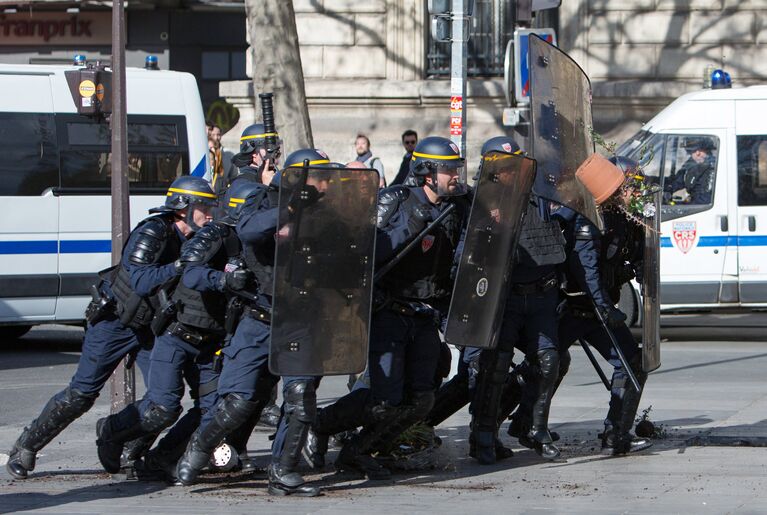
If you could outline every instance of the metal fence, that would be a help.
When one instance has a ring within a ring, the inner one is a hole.
[[[514,27],[513,18],[513,3],[506,0],[475,0],[475,5],[470,27],[470,38],[468,44],[468,76],[484,77],[503,76],[504,72],[504,56],[507,43],[513,36]],[[450,76],[450,43],[436,43],[429,32],[427,50],[427,77]]]

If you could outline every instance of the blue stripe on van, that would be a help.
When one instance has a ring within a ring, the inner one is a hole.
[[[196,166],[190,173],[191,176],[199,177],[203,177],[206,172],[206,157],[204,154],[200,161]]]
[[[46,240],[42,241],[0,241],[0,255],[19,254],[56,254],[58,251],[58,241],[54,240]]]
[[[763,236],[716,236],[700,237],[697,246],[702,247],[739,246],[740,247],[767,246],[767,235]],[[669,248],[674,247],[670,237],[661,237],[661,248]]]
[[[60,253],[64,254],[81,253],[111,253],[111,240],[63,240],[59,242],[60,246]]]

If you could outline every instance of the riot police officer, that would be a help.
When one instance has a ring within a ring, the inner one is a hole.
[[[380,267],[395,257],[402,259],[377,282],[371,326],[368,365],[370,388],[356,389],[330,406],[320,410],[306,454],[314,465],[321,464],[329,435],[363,426],[363,430],[345,443],[336,461],[338,470],[364,474],[371,479],[386,479],[391,473],[370,455],[386,449],[409,426],[425,417],[433,406],[436,370],[440,357],[439,310],[446,310],[452,290],[451,268],[468,216],[470,203],[465,186],[459,182],[459,173],[464,163],[456,145],[443,137],[429,137],[420,141],[413,154],[410,171],[417,181],[417,186],[395,186],[382,190],[379,196],[376,251],[376,266]],[[403,256],[396,256],[432,221],[451,205],[456,205],[442,223],[432,229],[412,251]]]
[[[248,293],[248,298],[234,297],[227,318],[228,332],[234,335],[222,350],[223,366],[218,382],[217,401],[215,407],[204,415],[199,428],[195,433],[177,467],[177,477],[185,485],[193,484],[200,471],[206,466],[213,451],[225,438],[230,441],[232,435],[241,432],[240,439],[246,443],[250,432],[261,411],[271,398],[271,392],[279,378],[271,374],[268,368],[270,306],[269,298],[271,294],[269,265],[265,265],[258,257],[274,255],[274,228],[259,232],[256,240],[246,227],[242,231],[248,244],[242,245],[242,256],[245,266],[256,275],[258,292]],[[257,182],[249,181],[237,181],[228,189],[224,204],[229,223],[237,224],[243,211],[249,219],[257,212],[267,210],[270,204],[267,187]]]
[[[560,455],[548,427],[548,415],[560,365],[557,343],[558,265],[565,261],[564,240],[558,223],[550,219],[548,204],[545,200],[532,195],[524,218],[508,287],[508,294],[497,349],[482,351],[476,391],[471,406],[472,418],[471,429],[474,452],[478,461],[483,464],[495,463],[498,422],[501,417],[501,402],[515,348],[524,352],[528,362],[535,365],[539,379],[534,396],[532,424],[527,433],[520,438],[520,443],[534,449],[544,458],[553,459]],[[504,150],[503,143],[500,139],[495,142]],[[513,148],[511,140],[506,142],[507,148]]]
[[[251,274],[246,270],[238,267],[240,246],[233,228],[224,221],[210,221],[182,246],[179,261],[185,268],[180,281],[173,291],[170,303],[175,312],[162,323],[166,328],[154,327],[160,333],[152,350],[148,389],[143,399],[128,406],[120,412],[100,420],[97,426],[97,443],[100,462],[109,473],[119,470],[119,457],[126,442],[137,438],[152,437],[173,423],[181,413],[181,400],[184,391],[183,380],[185,376],[193,391],[217,378],[213,356],[222,345],[225,335],[225,315],[227,303],[225,292],[243,290],[250,282]],[[199,399],[200,409],[204,412],[212,407],[216,392],[210,392]]]
[[[269,492],[274,495],[319,496],[319,488],[310,485],[306,485],[303,478],[296,470],[300,460],[302,449],[310,427],[316,417],[316,392],[320,378],[311,376],[282,376],[284,402],[280,421],[272,447],[272,460],[268,468]],[[263,212],[263,218],[268,219],[268,225],[264,225],[258,216],[243,218],[238,226],[243,243],[257,246],[264,239],[264,232],[267,228],[274,232],[277,228],[276,203],[271,209]],[[285,168],[305,166],[330,166],[330,160],[323,151],[315,149],[302,149],[294,152],[286,159]],[[316,187],[303,188],[307,192],[315,192],[304,199],[306,203],[316,202],[322,193]],[[273,266],[273,249],[270,261],[263,261],[266,265]],[[290,205],[285,209],[294,209]]]
[[[226,189],[236,181],[241,180],[252,181],[269,185],[275,172],[281,153],[279,142],[276,148],[268,152],[267,138],[279,138],[279,134],[275,132],[267,132],[262,122],[248,126],[243,132],[240,139],[240,152],[232,158],[232,168],[226,185],[215,185],[218,198],[223,199]]]
[[[569,241],[565,288],[566,308],[559,326],[560,349],[564,352],[578,339],[583,339],[596,349],[613,367],[609,408],[602,437],[602,454],[614,455],[637,451],[651,446],[650,440],[635,437],[630,433],[636,414],[642,391],[637,391],[631,383],[620,359],[595,311],[600,310],[642,388],[647,376],[642,370],[640,349],[625,322],[627,316],[615,307],[619,301],[621,288],[641,270],[644,244],[644,229],[637,221],[641,213],[631,213],[632,208],[636,209],[635,194],[642,189],[642,176],[633,160],[618,156],[608,160],[615,166],[601,170],[597,176],[588,169],[584,182],[598,202],[606,226],[602,234],[590,221],[564,208],[560,210]]]
[[[150,211],[156,213],[143,221],[132,231],[123,251],[121,261],[117,266],[101,272],[102,280],[98,286],[94,286],[95,298],[86,311],[87,327],[77,370],[68,387],[50,399],[41,413],[23,432],[12,448],[6,468],[14,478],[23,479],[34,469],[36,454],[41,449],[73,421],[91,408],[103,386],[125,355],[134,354],[147,384],[149,350],[153,340],[149,325],[154,313],[154,295],[157,288],[182,273],[183,265],[178,259],[182,242],[203,224],[216,204],[213,192],[206,181],[196,177],[184,176],[173,181],[168,190],[165,205]]]
[[[434,406],[424,421],[428,425],[435,427],[451,416],[470,402],[475,393],[481,352],[480,348],[467,347],[460,349],[460,358],[456,375],[441,386],[437,392]],[[497,136],[486,141],[481,148],[481,155],[485,156],[488,152],[498,152],[512,154],[520,154],[521,150],[518,144],[512,138],[505,136]],[[496,438],[494,446],[497,461],[513,456],[513,452],[502,444],[500,440]],[[502,397],[506,402],[512,404],[511,409],[515,406],[516,397],[508,394],[515,391],[509,388],[509,377]],[[473,435],[470,435],[470,456],[477,457]],[[507,408],[500,408],[501,413],[506,412]]]

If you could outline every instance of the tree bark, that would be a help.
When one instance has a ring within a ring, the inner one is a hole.
[[[245,0],[252,65],[256,112],[260,114],[260,103],[257,97],[259,93],[274,92],[275,125],[283,141],[283,154],[303,148],[313,148],[313,140],[305,93],[304,82],[294,11],[292,1],[280,0]]]

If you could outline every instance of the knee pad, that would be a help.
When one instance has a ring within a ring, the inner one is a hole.
[[[410,397],[411,403],[413,407],[413,416],[420,419],[426,416],[434,405],[435,397],[434,391],[427,391],[413,392]]]
[[[315,385],[313,380],[294,381],[286,388],[284,393],[285,409],[286,415],[295,417],[302,422],[313,422],[316,416],[316,394]]]
[[[69,387],[56,395],[56,405],[59,411],[67,418],[72,417],[77,418],[89,410],[94,404],[98,394],[85,394],[76,389]]]
[[[235,430],[248,420],[255,410],[258,403],[254,401],[247,400],[238,394],[227,394],[223,400],[219,402],[215,409],[214,419],[225,431],[230,432]]]
[[[169,410],[157,404],[152,404],[141,414],[141,428],[148,433],[158,433],[173,424],[178,418],[182,410],[181,406],[175,410]]]
[[[556,349],[545,349],[537,352],[541,377],[547,380],[552,380],[556,378],[559,370],[559,354]]]

